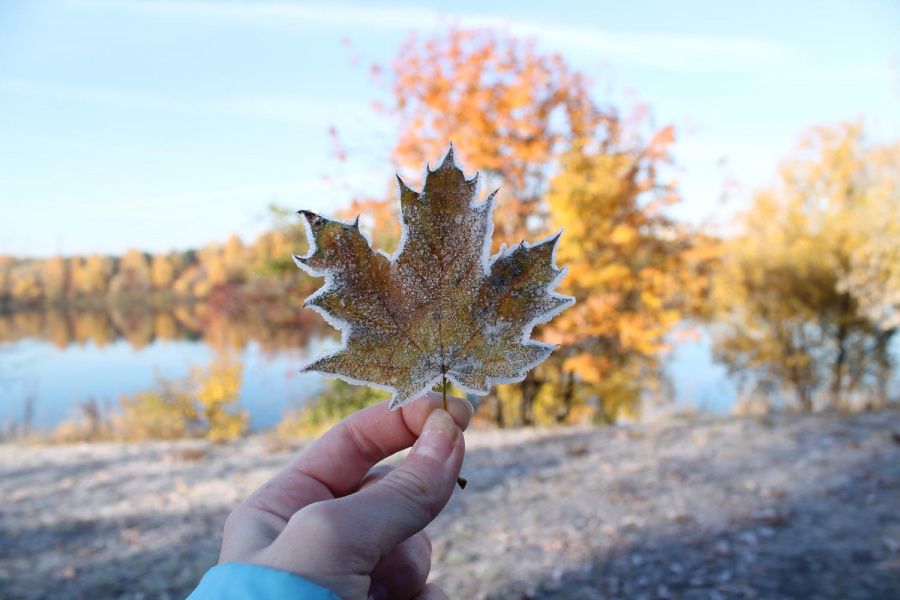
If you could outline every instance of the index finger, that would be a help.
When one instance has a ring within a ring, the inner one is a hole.
[[[417,439],[428,416],[434,409],[442,406],[442,395],[431,392],[423,397],[394,411],[389,411],[385,402],[368,407],[347,417],[304,450],[271,480],[251,496],[248,501],[265,507],[265,511],[274,513],[286,520],[303,507],[314,502],[346,495],[357,490],[368,470],[385,458],[412,445]],[[447,411],[462,430],[468,426],[473,410],[467,400],[447,397]]]

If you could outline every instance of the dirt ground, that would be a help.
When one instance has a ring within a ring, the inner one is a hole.
[[[453,598],[680,598],[877,599],[900,598],[900,412],[894,410],[846,417],[834,415],[670,419],[664,422],[611,428],[467,433],[468,450],[464,473],[470,482],[429,529],[434,541],[433,580],[440,582]],[[222,524],[232,506],[276,471],[297,448],[278,447],[262,435],[223,445],[195,442],[54,446],[0,445],[0,598],[184,598],[217,556]]]

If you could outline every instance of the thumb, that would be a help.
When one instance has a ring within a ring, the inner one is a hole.
[[[317,550],[314,562],[330,563],[332,559],[337,559],[357,572],[367,572],[376,566],[379,560],[402,542],[423,529],[436,517],[452,495],[464,456],[464,439],[461,431],[449,414],[440,408],[431,412],[411,451],[401,464],[380,480],[351,495],[310,505],[296,513],[273,546],[293,545],[302,540],[316,539]]]
[[[399,544],[423,529],[439,514],[453,493],[460,471],[464,455],[464,439],[460,429],[449,414],[441,409],[435,409],[429,416],[418,439],[409,454],[400,465],[374,484],[347,498],[348,510],[355,512],[364,511],[368,513],[370,542],[380,549],[382,554],[389,552]]]

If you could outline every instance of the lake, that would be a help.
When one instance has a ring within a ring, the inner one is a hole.
[[[0,315],[0,432],[16,423],[29,422],[34,429],[48,429],[77,414],[80,404],[94,400],[102,407],[113,407],[120,396],[151,389],[159,379],[176,380],[188,377],[193,367],[205,366],[225,355],[238,360],[243,366],[240,403],[250,413],[252,429],[264,429],[277,423],[285,412],[316,396],[323,387],[323,377],[316,374],[297,374],[297,368],[312,357],[337,346],[338,334],[310,312],[296,320],[279,322],[245,315],[238,318],[221,315],[199,306],[169,311],[35,311]],[[735,389],[722,367],[712,361],[708,338],[703,336],[679,340],[665,364],[673,384],[677,403],[725,413],[734,405]]]

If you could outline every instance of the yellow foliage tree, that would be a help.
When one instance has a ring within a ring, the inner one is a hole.
[[[170,289],[175,279],[175,268],[167,255],[160,254],[154,256],[151,261],[150,274],[152,284],[155,289],[160,290],[165,290]]]
[[[215,441],[221,441],[236,438],[244,433],[249,423],[249,417],[246,412],[237,408],[242,380],[242,364],[226,357],[220,357],[207,368],[195,370],[194,374],[199,417],[204,424],[206,438]]]
[[[565,345],[558,358],[562,371],[570,371],[595,393],[600,420],[614,420],[621,412],[632,413],[650,384],[659,380],[659,358],[666,349],[666,334],[682,319],[701,272],[689,253],[695,249],[696,237],[664,215],[665,207],[679,200],[674,185],[659,181],[657,173],[675,136],[670,127],[655,132],[647,143],[641,143],[632,132],[627,140],[612,135],[577,148],[563,158],[560,171],[551,183],[548,202],[555,225],[566,228],[558,250],[558,260],[570,270],[560,289],[576,297],[578,303],[550,324],[547,337]]]
[[[850,246],[850,264],[839,284],[842,291],[850,293],[859,305],[860,311],[884,332],[895,330],[900,326],[900,144],[896,143],[872,148],[863,168],[867,171],[866,177],[870,184],[848,215],[847,228],[848,234],[853,240]]]
[[[236,281],[243,277],[246,258],[246,250],[239,236],[232,234],[228,239],[224,248],[222,258],[228,279],[232,281]]]
[[[128,249],[119,261],[118,270],[109,283],[109,291],[111,295],[130,294],[142,294],[152,287],[150,266],[147,255],[136,249]]]
[[[86,295],[101,295],[105,294],[108,288],[108,283],[112,273],[112,263],[109,259],[98,254],[92,254],[86,261],[85,267],[81,277],[76,284],[77,288]]]
[[[0,302],[10,294],[10,288],[12,267],[15,263],[15,259],[11,256],[5,255],[0,255]]]
[[[70,275],[68,288],[66,291],[67,296],[71,297],[83,295],[80,289],[83,285],[83,282],[85,278],[86,262],[84,258],[80,256],[74,256],[69,259],[69,265],[68,267]]]
[[[896,274],[900,268],[900,237],[895,221],[881,220],[897,214],[898,194],[897,146],[871,146],[858,123],[810,131],[794,155],[782,165],[779,185],[758,193],[751,208],[742,216],[740,234],[728,241],[722,269],[716,278],[713,297],[717,307],[715,345],[717,356],[744,382],[746,390],[807,411],[823,406],[858,407],[886,404],[891,366],[889,344],[896,331]]]
[[[119,411],[111,416],[113,434],[116,438],[131,440],[154,439],[173,439],[189,437],[202,437],[214,441],[223,441],[240,437],[246,430],[249,423],[248,414],[238,408],[239,396],[242,379],[242,365],[226,356],[219,356],[209,367],[195,369],[185,380],[159,380],[154,388],[129,396],[123,396],[119,401]]]
[[[42,262],[41,266],[43,289],[43,293],[46,299],[51,302],[55,302],[64,297],[67,289],[69,272],[66,260],[60,256],[56,256]]]
[[[37,273],[33,270],[27,269],[17,269],[12,272],[10,276],[10,294],[13,300],[19,303],[27,305],[39,302],[43,297],[43,290],[41,280]]]

